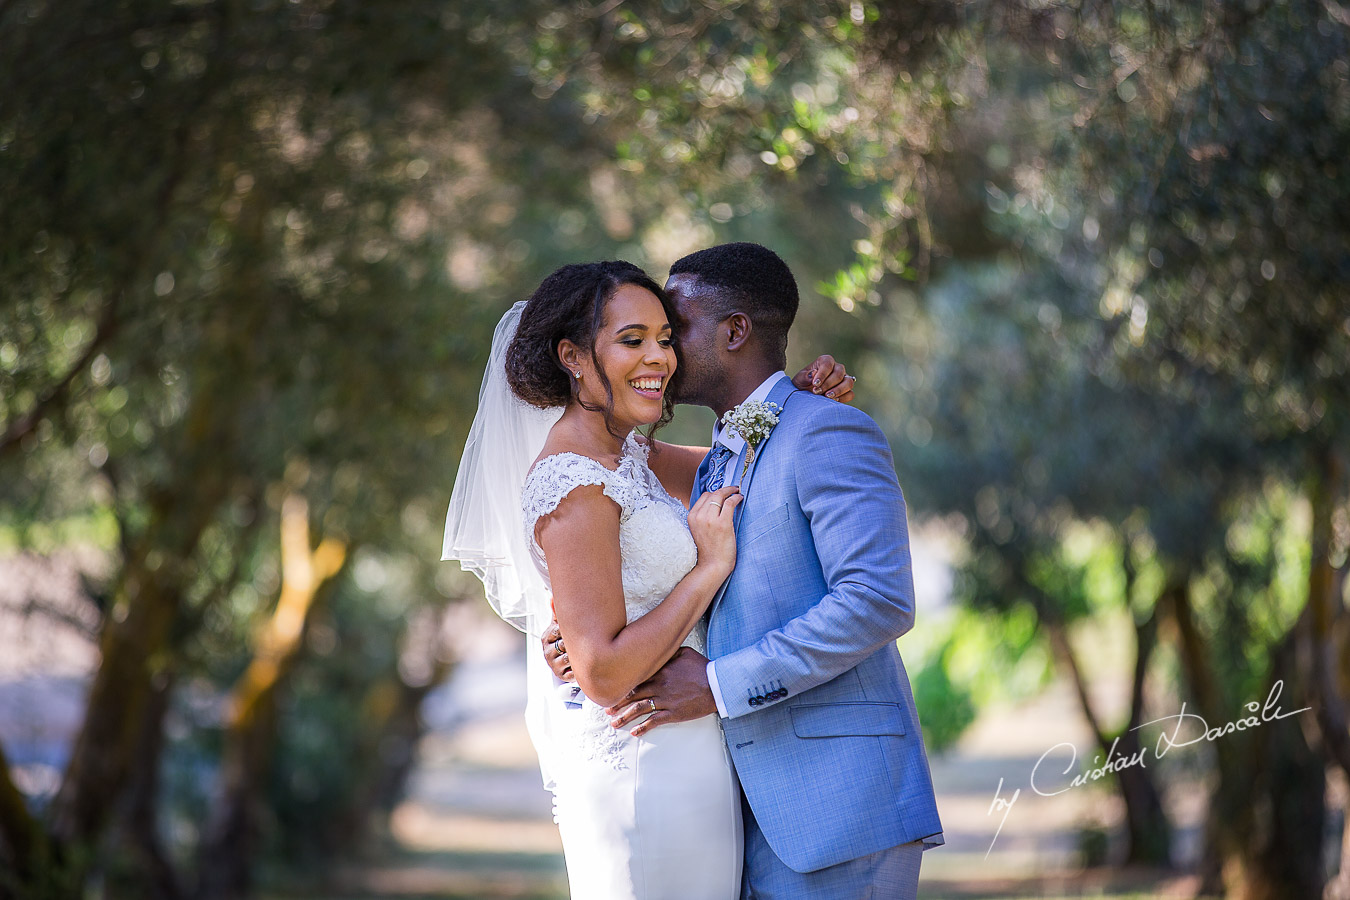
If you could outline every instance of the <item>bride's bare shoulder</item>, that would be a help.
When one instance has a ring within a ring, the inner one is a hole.
[[[579,457],[588,460],[613,471],[613,465],[606,465],[604,461],[598,458],[591,449],[566,440],[553,441],[549,440],[545,444],[540,453],[531,465],[531,471],[538,467],[541,462],[554,457],[567,458]]]

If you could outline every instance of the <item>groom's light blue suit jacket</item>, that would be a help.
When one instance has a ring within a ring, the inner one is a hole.
[[[782,407],[777,425],[759,447],[741,485],[735,570],[711,607],[708,650],[728,716],[722,723],[742,788],[771,849],[793,870],[807,872],[937,834],[941,829],[917,713],[896,640],[913,626],[915,608],[905,507],[888,444],[874,420],[857,409],[792,387],[782,378],[766,398]],[[728,471],[728,482],[744,467],[744,453]],[[705,459],[694,489],[695,500],[709,461]]]

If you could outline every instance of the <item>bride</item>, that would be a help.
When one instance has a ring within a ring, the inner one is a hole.
[[[483,578],[489,601],[504,619],[538,639],[557,617],[576,684],[559,680],[530,652],[527,720],[555,806],[574,898],[653,900],[668,897],[731,898],[739,896],[742,849],[739,789],[717,716],[665,726],[638,737],[610,726],[605,708],[619,704],[684,645],[705,653],[704,612],[736,562],[733,511],[741,499],[735,486],[703,494],[690,510],[677,498],[688,497],[704,449],[671,446],[640,435],[635,428],[669,422],[676,394],[675,314],[662,289],[639,268],[623,261],[563,266],[545,279],[529,300],[515,305],[498,326],[475,420],[451,497],[443,559],[454,558]],[[793,379],[807,382],[823,358]]]

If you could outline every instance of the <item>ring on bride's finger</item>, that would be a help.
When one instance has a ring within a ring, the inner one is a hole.
[[[648,702],[650,706],[650,712],[654,714],[657,710],[657,707],[654,698],[648,698]]]

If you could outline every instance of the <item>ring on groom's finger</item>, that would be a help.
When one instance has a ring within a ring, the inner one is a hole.
[[[722,509],[722,503],[710,501],[709,505],[713,506],[719,509]]]

